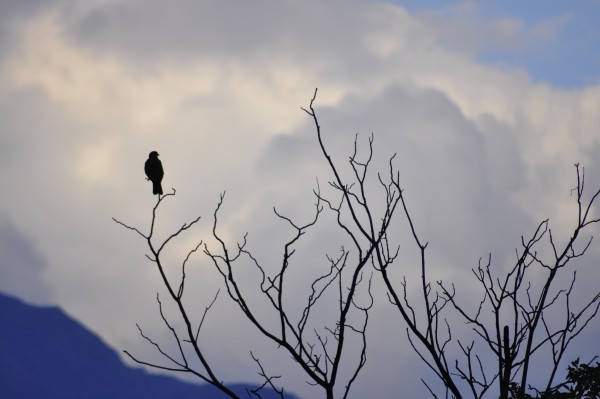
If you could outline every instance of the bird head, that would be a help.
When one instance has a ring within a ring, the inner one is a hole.
[[[158,152],[156,151],[152,151],[151,153],[150,151],[149,158],[155,158],[159,156]]]

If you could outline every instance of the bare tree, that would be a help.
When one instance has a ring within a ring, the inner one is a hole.
[[[169,320],[163,311],[163,305],[158,293],[156,298],[161,318],[166,326],[173,336],[179,352],[175,354],[165,352],[160,345],[145,334],[138,324],[138,329],[141,336],[158,350],[158,351],[168,362],[166,366],[147,362],[138,359],[127,351],[124,352],[135,362],[156,368],[181,373],[192,373],[204,381],[217,387],[234,399],[236,394],[232,391],[216,376],[199,343],[199,335],[204,319],[217,297],[213,301],[206,309],[199,322],[194,322],[183,301],[186,273],[186,264],[192,254],[200,248],[201,241],[196,247],[189,251],[181,266],[181,278],[177,284],[173,282],[167,277],[161,256],[163,251],[172,240],[191,227],[199,221],[199,217],[184,225],[160,243],[156,245],[154,235],[158,208],[164,200],[175,195],[175,190],[163,196],[158,196],[158,200],[152,211],[152,217],[149,232],[145,234],[137,228],[128,225],[114,218],[115,222],[135,232],[145,240],[151,255],[145,255],[149,260],[154,263],[171,298],[176,304],[185,326],[185,332],[179,332]],[[204,370],[196,370],[190,363],[187,347],[189,344],[192,348],[194,356],[201,362]]]
[[[522,247],[517,251],[514,266],[504,273],[494,273],[490,256],[471,271],[482,290],[482,299],[476,311],[472,314],[456,298],[456,286],[437,281],[437,291],[427,276],[426,252],[428,244],[419,238],[400,186],[395,183],[415,243],[420,255],[422,304],[411,303],[408,297],[406,280],[396,283],[390,279],[384,250],[381,256],[384,260],[379,267],[393,304],[398,310],[406,324],[408,337],[414,350],[444,385],[446,397],[462,398],[467,397],[482,398],[496,383],[500,398],[525,398],[532,365],[535,359],[550,365],[544,386],[531,389],[540,393],[556,392],[562,385],[555,382],[556,374],[568,346],[597,314],[600,306],[600,291],[575,310],[572,302],[577,272],[571,266],[572,260],[583,256],[592,242],[591,236],[582,243],[582,232],[600,220],[592,217],[592,206],[600,194],[600,189],[584,204],[584,173],[576,164],[577,175],[577,196],[578,217],[574,228],[565,244],[559,245],[549,226],[549,220],[541,221],[529,239],[521,238]],[[460,323],[465,322],[472,326],[474,336],[470,338],[453,336],[456,316],[448,312],[448,307],[458,312]],[[570,282],[565,286],[555,287],[562,282],[558,275],[571,273]],[[490,357],[497,360],[495,367],[488,368],[484,359]],[[459,347],[461,356],[452,357],[451,343]],[[562,324],[556,324],[557,312],[564,313]],[[433,396],[437,397],[432,388],[423,381]],[[416,306],[421,306],[422,312],[415,311]]]
[[[600,194],[599,189],[585,202],[584,196],[585,178],[583,169],[575,165],[577,176],[576,199],[578,214],[575,226],[564,244],[560,245],[550,229],[548,220],[541,221],[530,239],[522,238],[522,248],[517,251],[514,266],[506,273],[494,274],[490,256],[485,264],[482,260],[472,272],[482,289],[482,299],[475,313],[471,314],[457,301],[455,286],[437,282],[433,288],[427,274],[427,244],[419,236],[399,180],[399,174],[393,165],[394,155],[390,160],[387,176],[376,173],[384,196],[379,196],[367,187],[373,140],[371,136],[368,156],[361,162],[357,160],[356,151],[350,159],[352,174],[350,181],[343,181],[339,169],[320,141],[322,151],[335,178],[332,185],[342,193],[343,201],[337,209],[340,225],[354,240],[363,239],[374,249],[372,259],[387,288],[390,301],[398,311],[406,325],[408,339],[416,353],[430,368],[445,387],[445,396],[459,398],[468,397],[481,398],[487,393],[497,396],[491,389],[496,383],[501,398],[525,397],[532,363],[537,360],[550,365],[543,387],[530,389],[541,394],[555,392],[563,385],[555,382],[557,371],[569,345],[597,315],[600,305],[600,290],[576,310],[572,300],[575,292],[576,271],[572,266],[573,260],[584,255],[592,243],[592,237],[582,238],[586,231],[600,220],[592,216],[592,207]],[[392,244],[387,231],[397,208],[401,208],[419,254],[420,279],[419,284],[422,303],[410,303],[406,277],[398,283],[392,280],[389,273],[400,253],[398,244]],[[471,324],[474,337],[466,339],[453,334],[457,312],[461,323]],[[320,126],[313,107],[314,96],[308,114],[312,116],[320,140]],[[490,369],[482,359],[491,357],[497,364]],[[374,217],[373,212],[377,208],[385,209],[383,216]],[[571,274],[570,280],[563,286],[562,274]],[[451,345],[458,346],[459,356],[453,356]],[[562,323],[555,323],[559,312],[563,314]],[[423,381],[432,395],[437,397],[433,389]],[[341,218],[341,207],[345,209],[345,218]],[[484,316],[492,314],[491,321]]]
[[[201,242],[188,253],[181,267],[179,282],[170,281],[166,274],[161,254],[170,241],[198,222],[200,218],[187,223],[160,244],[155,243],[154,228],[158,208],[165,199],[175,195],[175,191],[160,198],[153,209],[150,231],[147,235],[136,228],[114,219],[119,224],[137,233],[147,242],[150,253],[147,257],[156,265],[165,286],[178,309],[186,331],[179,331],[164,313],[158,296],[159,311],[165,325],[174,337],[178,348],[178,354],[167,353],[160,344],[147,337],[140,328],[140,334],[154,346],[170,365],[161,365],[142,361],[125,351],[136,362],[166,370],[191,373],[220,389],[231,397],[237,397],[215,374],[209,361],[201,349],[201,329],[204,319],[212,304],[208,306],[199,319],[195,321],[183,302],[186,274],[186,262],[203,244],[203,251],[223,278],[223,284],[228,297],[239,307],[240,312],[261,334],[278,348],[285,350],[300,367],[311,384],[321,387],[326,398],[348,397],[352,386],[367,360],[367,342],[366,335],[370,310],[373,305],[371,286],[373,256],[381,244],[393,215],[394,208],[386,208],[378,218],[381,222],[375,227],[371,210],[367,207],[372,224],[357,235],[345,222],[342,214],[347,210],[354,212],[353,203],[360,197],[342,182],[333,162],[322,141],[321,132],[313,106],[316,90],[308,110],[304,109],[313,119],[317,127],[317,136],[322,152],[335,174],[330,186],[341,194],[335,199],[326,199],[317,187],[315,191],[314,217],[306,223],[298,223],[274,209],[275,215],[290,227],[293,237],[282,246],[280,263],[273,274],[248,248],[247,233],[240,242],[228,243],[218,230],[218,220],[226,194],[222,194],[213,215],[212,237],[217,244],[215,248]],[[303,260],[295,258],[297,242],[316,225],[324,209],[335,214],[339,228],[350,240],[352,246],[339,248],[337,255],[327,254],[323,271],[309,282],[309,293],[301,312],[296,313],[286,307],[288,281],[286,277],[291,268],[300,266]],[[238,279],[239,269],[252,265],[262,280],[259,287],[247,287]],[[334,300],[336,312],[330,315],[330,322],[320,326],[314,317],[321,302]],[[367,166],[372,154],[371,146],[365,163],[360,163],[355,152],[349,163],[359,179],[365,179]],[[283,389],[275,385],[276,376],[270,376],[256,356],[251,353],[265,382],[262,387],[269,386],[284,396]],[[271,311],[268,318],[263,317],[265,309],[253,302],[248,291],[254,288],[266,299]],[[191,354],[199,359],[202,365],[202,371],[190,366],[188,347],[192,348]],[[350,334],[358,345],[347,345]],[[260,396],[258,390],[249,395]],[[358,215],[353,215],[354,221],[358,222]]]
[[[546,220],[539,224],[530,238],[523,239],[513,267],[506,273],[497,274],[492,267],[491,256],[474,268],[472,273],[482,289],[482,299],[474,315],[458,299],[455,286],[440,282],[432,284],[427,275],[426,253],[428,245],[419,236],[400,183],[399,174],[391,156],[386,172],[372,171],[373,135],[363,150],[356,135],[354,142],[354,151],[345,167],[334,159],[325,145],[314,104],[317,94],[316,89],[307,109],[302,108],[314,124],[319,147],[332,176],[328,186],[333,194],[324,195],[317,184],[313,217],[302,224],[274,209],[275,215],[291,229],[292,237],[280,248],[280,262],[274,267],[263,262],[250,251],[246,233],[239,242],[228,242],[218,228],[225,194],[221,195],[213,215],[212,239],[217,245],[199,244],[190,250],[182,263],[179,280],[171,281],[166,274],[161,253],[172,240],[198,222],[199,218],[187,223],[159,244],[155,243],[154,228],[158,209],[164,199],[175,195],[175,191],[160,198],[153,209],[150,230],[148,234],[115,219],[117,223],[144,237],[150,251],[148,257],[156,266],[171,299],[177,306],[184,328],[178,328],[164,312],[161,301],[157,295],[161,318],[177,344],[177,353],[170,353],[140,330],[140,334],[157,349],[168,363],[163,365],[143,361],[125,352],[136,362],[171,371],[190,373],[215,386],[234,399],[238,397],[216,374],[202,349],[201,327],[217,296],[202,313],[193,318],[183,301],[187,260],[201,248],[222,278],[224,291],[240,312],[266,340],[287,353],[302,370],[309,383],[322,388],[325,398],[347,397],[367,359],[367,329],[373,301],[371,286],[373,275],[381,276],[387,290],[389,300],[404,321],[408,338],[417,355],[426,363],[445,387],[445,396],[457,398],[495,396],[492,387],[497,385],[500,398],[524,397],[533,361],[545,350],[551,365],[546,383],[539,392],[555,391],[562,386],[554,381],[568,346],[599,312],[600,292],[575,311],[573,302],[576,272],[570,267],[573,259],[583,256],[593,241],[580,242],[584,231],[600,220],[592,217],[591,210],[600,190],[584,203],[584,174],[577,164],[577,188],[578,220],[566,244],[559,245]],[[328,254],[320,273],[307,281],[309,293],[300,312],[289,308],[289,272],[304,262],[296,253],[298,242],[320,222],[323,212],[330,212],[335,218],[340,236],[350,244],[339,248],[336,255]],[[397,219],[403,219],[412,236],[418,256],[420,303],[414,303],[407,291],[408,280],[395,281],[390,274],[400,254],[399,245],[391,240],[390,225]],[[258,398],[263,387],[273,388],[283,399],[285,392],[277,383],[278,376],[270,375],[255,353],[249,352],[265,383],[247,395]],[[249,286],[240,276],[240,269],[250,265],[261,281],[257,287]],[[456,317],[472,326],[473,337],[456,336],[452,322]],[[330,306],[333,300],[335,310],[324,325],[315,315],[323,304]],[[564,311],[564,321],[558,326],[550,315],[557,309]],[[562,287],[564,273],[571,273],[570,283]],[[190,366],[192,356],[200,361],[200,368]],[[435,398],[435,388],[423,381]],[[492,367],[483,358],[496,359]],[[264,300],[261,304],[256,302],[257,295]],[[360,345],[348,345],[351,339]],[[540,272],[546,274],[540,283]]]

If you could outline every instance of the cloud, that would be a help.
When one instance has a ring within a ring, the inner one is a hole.
[[[3,277],[0,282],[0,291],[18,296],[34,303],[48,303],[50,296],[49,288],[46,284],[44,277],[46,271],[46,267],[43,260],[37,252],[31,242],[19,232],[8,216],[3,215],[0,219],[0,265]]]
[[[0,81],[0,182],[9,189],[3,195],[3,211],[11,217],[1,225],[10,245],[6,256],[32,265],[12,270],[18,296],[39,295],[39,301],[57,302],[116,347],[152,357],[133,324],[138,321],[149,334],[169,342],[154,303],[157,290],[164,294],[156,271],[144,257],[143,239],[111,222],[113,216],[147,231],[154,199],[143,174],[143,163],[151,150],[158,150],[165,168],[164,189],[177,188],[177,196],[161,207],[156,233],[163,238],[191,218],[201,215],[201,222],[166,254],[169,275],[177,278],[183,254],[203,239],[210,243],[211,216],[221,191],[227,191],[219,229],[229,242],[241,239],[247,230],[250,248],[271,268],[281,262],[281,247],[292,231],[273,214],[273,207],[287,216],[309,221],[315,208],[312,191],[318,183],[324,193],[331,194],[326,182],[332,178],[315,140],[314,126],[299,106],[307,107],[316,85],[319,89],[316,105],[326,142],[339,165],[345,165],[357,132],[360,150],[373,132],[376,170],[385,170],[392,154],[420,233],[430,243],[432,275],[457,282],[468,275],[479,257],[491,252],[500,268],[510,263],[521,234],[529,234],[538,221],[550,216],[557,232],[573,225],[573,162],[582,162],[592,180],[597,158],[600,86],[568,91],[534,83],[526,73],[479,65],[467,54],[441,47],[436,39],[447,34],[443,26],[389,4],[358,2],[257,2],[180,3],[100,1],[57,3],[21,18],[3,52]],[[205,330],[211,356],[225,379],[256,380],[256,367],[246,354],[249,344],[291,379],[298,370],[259,339],[222,296]],[[394,377],[407,368],[412,353],[396,341],[403,325],[389,319],[387,299],[379,296],[373,318],[373,353],[355,395],[364,396],[373,381],[390,394],[407,382]],[[306,290],[303,273],[318,273],[327,253],[335,254],[342,240],[329,215],[298,246],[297,282],[289,288],[300,297]],[[204,257],[197,256],[190,265],[189,303],[200,312],[223,283]],[[397,234],[407,252],[398,271],[412,277],[410,242],[399,221]],[[521,27],[509,24],[499,28],[510,41],[523,34]],[[594,272],[581,266],[582,282],[593,281]],[[290,384],[298,392],[311,392],[301,379]],[[243,269],[244,279],[257,279],[251,269]],[[588,264],[598,259],[598,252],[592,252]],[[464,295],[471,299],[472,287],[467,287]],[[378,364],[389,365],[382,374]],[[300,306],[292,297],[289,306]]]
[[[503,52],[507,53],[544,52],[557,40],[564,29],[573,19],[572,13],[565,13],[549,16],[545,15],[540,19],[533,21],[528,18],[530,14],[523,9],[520,16],[511,16],[492,14],[490,9],[494,8],[470,1],[464,1],[436,9],[429,9],[419,12],[420,16],[430,23],[436,26],[440,43],[459,51],[475,54]]]
[[[70,21],[68,33],[80,44],[105,52],[115,52],[129,59],[142,59],[147,60],[212,58],[242,60],[246,62],[259,58],[288,56],[296,58],[308,53],[326,55],[330,46],[347,47],[357,42],[355,26],[364,22],[360,12],[365,6],[359,2],[336,2],[337,6],[342,6],[334,28],[328,19],[331,5],[326,6],[316,2],[302,4],[291,2],[277,3],[262,1],[252,4],[234,1],[227,1],[211,4],[203,4],[187,0],[182,0],[169,5],[158,2],[150,2],[140,8],[133,2],[115,2],[107,5],[101,4],[80,17]],[[297,40],[301,34],[305,40]]]
[[[53,2],[48,1],[36,0],[28,2],[22,2],[11,0],[7,0],[2,3],[2,15],[0,15],[0,54],[10,51],[15,49],[17,45],[14,41],[18,41],[18,32],[24,22],[33,17],[51,8]]]

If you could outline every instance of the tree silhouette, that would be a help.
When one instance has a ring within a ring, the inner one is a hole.
[[[408,337],[414,350],[444,384],[446,391],[445,396],[482,398],[496,383],[500,398],[525,398],[532,365],[535,360],[540,364],[550,365],[545,384],[541,389],[530,387],[537,392],[554,392],[562,385],[555,382],[556,374],[568,346],[597,315],[600,305],[600,290],[576,310],[572,300],[575,293],[576,270],[571,267],[572,260],[584,255],[592,243],[592,237],[582,238],[584,232],[600,220],[592,217],[592,206],[600,194],[600,189],[584,204],[584,172],[575,164],[577,174],[576,198],[578,210],[576,223],[562,247],[550,228],[548,220],[541,221],[530,238],[521,238],[521,248],[517,251],[514,265],[506,272],[496,273],[492,266],[491,255],[472,270],[475,280],[481,288],[482,298],[476,311],[471,313],[457,300],[456,287],[439,281],[433,286],[427,277],[426,244],[419,238],[402,194],[401,199],[413,238],[420,254],[422,307],[424,311],[419,314],[415,312],[415,305],[408,300],[406,279],[395,285],[388,273],[387,264],[383,263],[380,269],[391,298],[406,324]],[[473,337],[454,338],[452,334],[458,318],[460,324],[466,323],[472,327]],[[451,359],[449,344],[457,344],[462,356]],[[567,286],[560,286],[560,276],[568,273],[572,275]],[[495,366],[487,367],[481,359],[488,356],[496,359]],[[564,313],[563,321],[558,323],[549,316]],[[519,388],[511,393],[510,386]]]
[[[186,278],[186,262],[201,249],[222,278],[222,288],[243,317],[274,347],[286,352],[303,372],[303,377],[311,384],[321,388],[325,398],[346,398],[367,360],[367,329],[374,300],[371,287],[374,278],[380,278],[386,287],[389,300],[406,326],[407,337],[416,354],[443,384],[444,397],[526,397],[530,371],[543,350],[551,364],[545,386],[529,391],[541,393],[557,392],[569,385],[554,383],[568,346],[597,315],[600,304],[600,291],[576,310],[572,300],[575,294],[576,271],[571,267],[573,259],[583,256],[593,241],[583,237],[590,226],[600,221],[592,216],[592,207],[600,192],[596,191],[585,203],[584,196],[584,170],[576,164],[578,219],[565,244],[560,246],[546,219],[540,223],[529,238],[523,238],[512,268],[503,273],[494,271],[490,256],[473,269],[474,280],[481,287],[482,299],[474,315],[460,303],[455,285],[428,280],[426,251],[429,244],[421,239],[407,203],[392,156],[385,171],[372,171],[373,135],[362,152],[357,135],[347,169],[333,159],[325,145],[314,104],[317,94],[316,89],[308,108],[301,108],[313,121],[321,153],[332,175],[329,187],[334,194],[326,195],[316,186],[313,218],[300,224],[274,209],[274,213],[294,234],[279,250],[281,261],[275,272],[270,271],[248,248],[246,234],[240,242],[229,242],[219,230],[219,217],[225,197],[222,193],[212,217],[212,238],[216,245],[199,242],[182,261],[179,279],[173,281],[166,276],[162,253],[169,243],[198,222],[199,217],[185,224],[161,242],[153,236],[157,213],[164,200],[175,196],[175,190],[159,198],[152,211],[150,231],[145,233],[116,219],[117,223],[143,237],[150,251],[148,257],[155,265],[184,325],[183,329],[177,327],[165,313],[159,295],[157,300],[161,318],[177,344],[177,353],[170,353],[139,329],[141,336],[157,349],[167,363],[161,364],[146,362],[125,351],[136,362],[166,370],[193,374],[234,398],[238,397],[218,376],[202,348],[201,330],[206,316],[217,299],[218,292],[201,315],[192,315],[183,300]],[[303,262],[294,256],[299,242],[317,226],[324,211],[333,215],[339,232],[351,244],[338,249],[336,255],[327,254],[327,263],[318,275],[310,277],[303,308],[299,313],[285,305],[291,294],[288,285],[289,272]],[[391,224],[409,229],[419,260],[420,279],[416,282],[395,278],[390,271],[398,266],[395,262],[401,255],[399,244],[390,237]],[[277,384],[279,376],[270,374],[254,353],[250,352],[264,381],[260,388],[248,393],[248,397],[259,397],[264,386],[272,388],[283,398],[286,391]],[[251,286],[239,276],[242,265],[251,265],[261,281],[257,286]],[[472,326],[473,336],[453,335],[455,322]],[[408,292],[408,287],[419,287],[421,302],[416,304]],[[562,324],[557,324],[549,315],[558,311],[565,314]],[[325,315],[314,315],[328,305],[327,322],[318,321]],[[255,302],[256,293],[263,297],[269,309]],[[437,390],[423,379],[432,396],[438,398]],[[571,277],[565,288],[561,275],[569,273]],[[494,365],[481,361],[483,357],[495,359]],[[200,366],[192,366],[191,357],[199,360]]]

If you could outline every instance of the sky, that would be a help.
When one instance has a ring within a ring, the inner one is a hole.
[[[510,265],[521,237],[530,235],[540,221],[549,218],[556,239],[563,242],[576,221],[576,203],[571,190],[576,185],[575,162],[585,167],[588,192],[600,186],[600,28],[597,23],[600,7],[596,1],[559,2],[383,1],[193,1],[73,0],[29,1],[0,1],[0,186],[4,188],[0,208],[0,290],[34,304],[59,306],[101,336],[111,347],[157,360],[155,352],[138,334],[136,323],[166,346],[173,345],[156,309],[156,292],[164,292],[157,271],[145,258],[144,240],[113,222],[112,217],[147,230],[155,199],[142,171],[148,152],[158,150],[165,169],[164,188],[178,193],[161,205],[156,233],[163,237],[199,215],[202,220],[164,254],[170,276],[175,279],[187,251],[203,240],[211,245],[212,214],[222,192],[227,192],[218,226],[232,247],[247,231],[249,247],[265,264],[278,265],[285,241],[293,232],[273,214],[273,207],[300,221],[311,217],[317,180],[326,193],[331,175],[317,147],[314,125],[300,107],[307,107],[317,86],[316,108],[327,145],[340,165],[346,165],[356,133],[363,148],[371,132],[374,136],[374,167],[384,171],[392,154],[419,232],[427,240],[432,277],[462,286],[465,303],[480,297],[469,270],[490,253],[498,271]],[[268,366],[283,373],[287,389],[308,398],[316,395],[286,355],[276,351],[256,334],[221,292],[204,330],[206,350],[224,381],[259,381],[249,350],[258,352]],[[375,385],[383,398],[427,394],[419,379],[432,377],[407,345],[399,315],[390,306],[381,285],[375,285],[375,306],[370,324],[368,362],[351,395],[361,399]],[[340,233],[325,219],[300,245],[296,262],[310,274],[324,265],[325,254],[339,251]],[[190,306],[206,307],[223,283],[208,260],[200,254],[190,263]],[[599,276],[600,247],[594,240],[585,257],[577,260],[579,301],[593,295]],[[397,276],[415,277],[414,244],[398,224],[398,238],[404,251]],[[589,350],[600,330],[597,319],[575,344],[573,354]],[[301,272],[289,298],[291,305],[303,303],[306,283]],[[252,282],[256,275],[242,268],[243,277]]]

